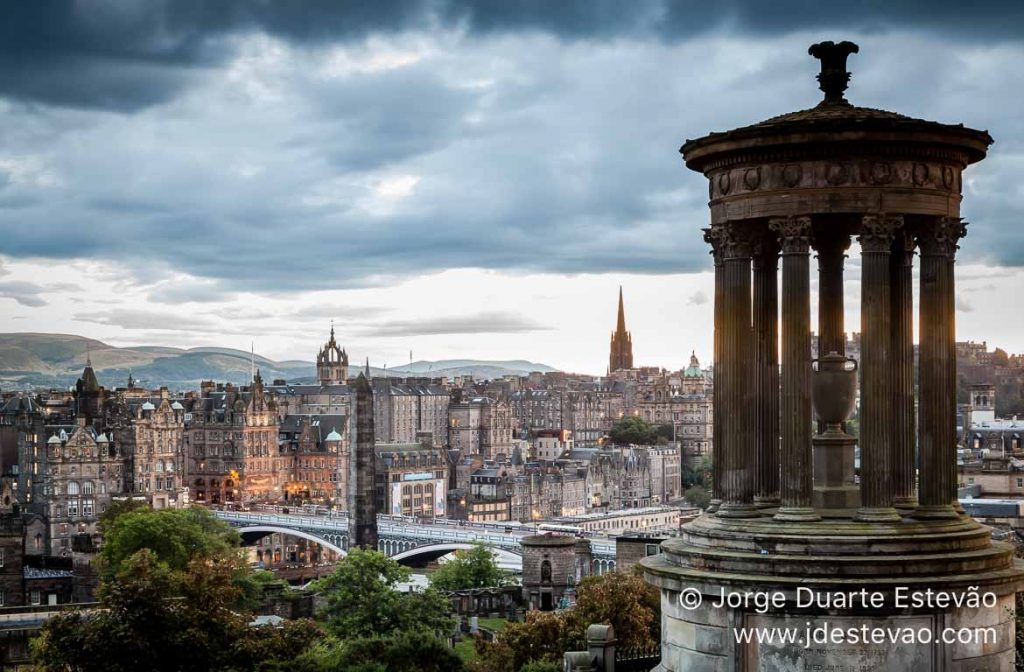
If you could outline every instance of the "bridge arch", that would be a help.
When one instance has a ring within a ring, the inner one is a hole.
[[[344,557],[348,554],[340,545],[321,537],[296,529],[271,525],[256,525],[236,528],[243,540],[243,544],[251,543],[268,534],[276,533],[305,539],[313,542]]]
[[[409,560],[414,558],[432,560],[457,550],[471,550],[475,545],[468,543],[440,543],[420,546],[406,549],[396,553],[392,558],[400,563],[404,560]],[[500,563],[521,564],[522,560],[521,554],[505,549],[487,546],[489,550],[495,555],[495,559]]]

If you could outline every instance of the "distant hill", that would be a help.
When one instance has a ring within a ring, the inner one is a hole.
[[[251,353],[230,348],[204,347],[186,349],[160,346],[115,347],[97,340],[68,334],[9,333],[0,335],[0,389],[39,387],[65,387],[75,384],[89,356],[101,384],[109,387],[124,386],[130,371],[138,384],[148,387],[167,386],[173,389],[194,389],[203,379],[244,384],[250,380]],[[399,376],[449,377],[471,375],[477,379],[493,379],[508,375],[524,375],[533,371],[556,371],[548,366],[523,360],[487,361],[466,360],[419,361],[386,370],[388,375]],[[313,382],[315,378],[315,363],[298,360],[275,361],[257,354],[254,359],[265,380],[284,379],[294,383]],[[371,366],[371,375],[382,376],[383,370]],[[353,360],[353,371],[358,370],[358,364]]]

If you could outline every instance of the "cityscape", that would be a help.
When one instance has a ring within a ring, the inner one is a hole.
[[[729,20],[674,0],[502,4],[442,0],[408,3],[44,3],[12,7],[10,45],[0,48],[0,353],[0,671],[377,672],[940,672],[1024,670],[1024,342],[1020,325],[1019,189],[1012,177],[1024,138],[1018,103],[1024,17],[1019,6],[952,7],[775,7],[769,22],[755,3],[736,2]]]

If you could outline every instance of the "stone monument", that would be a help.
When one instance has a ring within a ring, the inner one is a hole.
[[[715,261],[715,461],[713,507],[662,544],[663,553],[642,560],[647,580],[662,590],[662,671],[901,671],[1012,670],[1014,653],[1014,596],[1024,582],[1024,571],[1009,546],[991,541],[990,530],[967,516],[957,502],[954,259],[966,226],[960,217],[963,170],[984,158],[993,139],[985,132],[852,105],[843,96],[851,76],[845,65],[857,44],[824,42],[811,47],[810,54],[821,61],[820,87],[826,96],[816,107],[684,143],[681,151],[687,167],[703,174],[709,181],[711,226],[704,231]],[[853,237],[860,245],[862,272],[860,291],[862,346],[859,373],[844,354],[844,257]],[[915,406],[913,341],[913,266],[919,253],[919,397]],[[811,362],[811,253],[817,254],[819,359]],[[844,424],[853,408],[858,374],[860,379],[859,438],[850,437]],[[854,473],[854,442],[860,445],[859,481]]]
[[[350,540],[350,547],[359,547],[377,550],[378,542],[377,513],[378,509],[374,419],[373,408],[373,392],[369,378],[369,366],[367,363],[367,371],[359,375],[355,382],[355,405],[354,424],[355,445],[350,462],[349,514]]]

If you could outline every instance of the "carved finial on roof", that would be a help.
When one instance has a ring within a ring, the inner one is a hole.
[[[821,71],[817,78],[820,88],[825,94],[824,103],[838,104],[847,103],[842,93],[847,89],[851,74],[846,68],[848,56],[852,53],[859,53],[859,46],[853,42],[845,41],[837,43],[826,41],[811,45],[808,53],[821,61]]]

